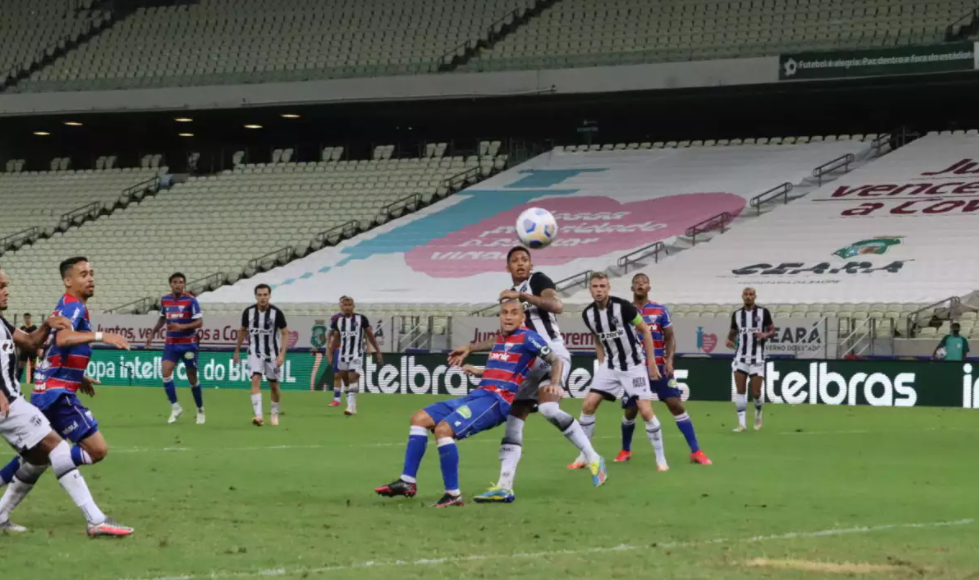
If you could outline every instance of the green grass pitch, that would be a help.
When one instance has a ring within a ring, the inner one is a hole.
[[[656,473],[643,429],[637,429],[632,463],[609,465],[609,480],[603,488],[593,489],[588,473],[565,470],[575,450],[539,416],[529,418],[514,505],[476,505],[440,510],[428,507],[442,493],[437,451],[431,443],[419,477],[419,496],[414,499],[376,497],[372,489],[399,476],[410,414],[434,397],[361,395],[358,417],[344,418],[341,408],[327,408],[328,393],[285,392],[281,427],[254,428],[247,390],[206,390],[207,425],[194,425],[190,392],[179,390],[186,412],[178,424],[166,425],[169,406],[161,388],[102,388],[90,403],[112,448],[106,462],[82,469],[102,509],[138,531],[125,540],[88,540],[79,512],[48,473],[12,519],[32,530],[27,534],[1,536],[5,573],[15,578],[132,579],[309,578],[350,579],[393,578],[801,578],[806,576],[975,579],[979,564],[977,508],[979,429],[976,413],[961,409],[767,406],[764,431],[733,434],[734,411],[729,403],[688,403],[702,443],[715,465],[705,467],[688,464],[686,445],[662,404],[654,404],[663,423],[671,472]],[[480,434],[460,445],[463,492],[468,497],[483,490],[498,474],[497,449],[502,430]],[[607,403],[599,411],[595,447],[610,460],[619,448],[619,409]],[[580,401],[565,400],[563,407],[577,415]]]

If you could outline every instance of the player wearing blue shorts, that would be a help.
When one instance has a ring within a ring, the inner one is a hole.
[[[170,275],[169,282],[172,293],[161,297],[160,317],[146,341],[146,348],[150,348],[154,336],[165,324],[166,330],[165,344],[162,363],[163,384],[172,408],[168,423],[173,423],[179,418],[183,411],[178,402],[173,374],[178,363],[184,363],[187,376],[198,411],[196,424],[204,424],[206,419],[203,406],[202,391],[198,376],[198,340],[197,333],[203,324],[203,315],[197,299],[186,291],[186,277],[180,272]]]
[[[505,422],[520,385],[528,375],[535,360],[539,357],[551,365],[551,384],[561,385],[563,375],[562,362],[549,348],[546,341],[535,332],[522,327],[524,320],[523,305],[518,301],[512,300],[502,303],[500,315],[501,331],[484,368],[464,366],[465,372],[482,377],[480,387],[464,397],[436,403],[419,410],[412,416],[402,475],[398,480],[375,489],[376,494],[389,497],[398,496],[412,497],[417,493],[416,476],[427,446],[429,430],[434,433],[438,447],[445,493],[434,507],[464,506],[459,484],[459,457],[456,441],[496,427]]]
[[[669,312],[666,306],[649,301],[650,281],[646,275],[641,273],[634,276],[632,281],[633,301],[651,331],[655,350],[656,362],[661,377],[657,380],[651,379],[651,388],[661,401],[665,403],[674,417],[678,428],[684,436],[691,450],[691,461],[698,464],[711,465],[711,461],[699,447],[693,424],[682,403],[681,392],[676,386],[674,375],[673,358],[675,351],[675,336]],[[638,411],[635,397],[623,399],[624,416],[622,423],[622,449],[614,460],[616,462],[628,461],[631,457],[631,445]]]

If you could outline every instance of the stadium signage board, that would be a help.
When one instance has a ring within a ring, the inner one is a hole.
[[[931,45],[838,51],[804,52],[783,54],[779,58],[779,79],[783,81],[806,80],[956,72],[977,69],[975,45],[972,41]]]

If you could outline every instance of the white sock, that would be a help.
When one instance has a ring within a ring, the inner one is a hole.
[[[500,448],[499,455],[501,463],[501,468],[500,477],[497,485],[506,490],[513,490],[514,483],[517,467],[522,454],[522,445],[508,444],[504,443]]]
[[[746,426],[747,394],[736,394],[734,396],[738,419],[739,426]]]
[[[279,408],[280,403],[278,402],[271,402],[271,414],[274,415],[278,415],[280,406]]]
[[[178,404],[180,403],[173,403],[172,406],[172,410],[175,411],[181,411],[182,409],[182,407]]]
[[[0,522],[9,521],[11,513],[23,500],[33,488],[39,478],[47,468],[47,465],[34,465],[22,460],[22,461],[12,481],[0,500]]]
[[[347,395],[347,407],[351,412],[356,412],[357,395],[358,393],[356,391],[348,390]]]
[[[563,431],[564,436],[574,445],[578,448],[588,463],[596,462],[600,460],[600,456],[594,449],[590,440],[581,424],[577,421],[573,421],[570,427]]]
[[[661,429],[661,425],[657,417],[654,416],[650,421],[645,422],[645,426],[648,437],[654,449],[657,464],[664,465],[667,463],[665,455],[664,443]]]
[[[93,525],[103,523],[106,517],[96,504],[83,477],[74,465],[71,458],[70,447],[63,441],[48,455],[52,466],[62,488],[69,494],[76,504],[80,508],[88,523]]]
[[[579,422],[582,429],[589,441],[592,440],[596,421],[595,415],[589,415],[583,412],[580,413]]]
[[[251,400],[255,417],[263,417],[262,402],[262,397],[261,393],[255,393],[251,395]]]

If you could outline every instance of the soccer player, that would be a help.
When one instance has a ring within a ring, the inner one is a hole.
[[[263,375],[268,381],[270,386],[271,406],[271,424],[276,427],[279,423],[281,369],[285,361],[289,335],[286,318],[282,311],[270,303],[271,289],[268,284],[260,284],[255,287],[254,293],[257,304],[247,308],[243,312],[233,359],[235,365],[240,364],[240,350],[246,334],[250,337],[249,344],[249,369],[252,384],[251,399],[254,413],[253,424],[257,426],[263,426],[261,383]]]
[[[765,342],[776,334],[770,310],[756,305],[756,290],[750,287],[744,289],[742,295],[744,306],[732,314],[730,331],[726,343],[728,348],[737,348],[732,365],[736,390],[735,400],[738,422],[735,432],[746,432],[747,386],[749,377],[752,395],[755,399],[755,407],[754,430],[762,429],[763,395],[762,389],[765,373]],[[735,338],[739,339],[736,346]]]
[[[651,332],[660,379],[651,381],[651,387],[661,401],[665,403],[675,419],[677,426],[685,438],[691,450],[691,461],[698,464],[707,465],[713,464],[700,448],[692,422],[683,404],[680,391],[676,386],[673,359],[676,347],[675,336],[668,307],[649,300],[650,282],[647,275],[641,273],[635,275],[632,280],[633,304],[639,311]],[[633,397],[623,399],[624,416],[622,423],[622,449],[614,461],[621,462],[630,460],[632,439],[635,428],[635,420],[638,414],[637,400]]]
[[[516,472],[522,453],[522,438],[525,420],[535,408],[564,434],[567,439],[580,450],[584,464],[590,467],[595,485],[600,485],[606,480],[605,461],[595,451],[580,423],[558,405],[565,393],[550,382],[551,370],[545,360],[539,359],[518,391],[510,409],[500,450],[501,472],[497,484],[475,498],[476,503],[509,503],[515,500],[513,489]],[[508,251],[506,268],[511,277],[512,287],[501,293],[499,300],[518,300],[523,304],[525,312],[525,324],[546,340],[550,349],[562,361],[562,384],[566,384],[571,370],[571,359],[558,326],[556,315],[563,312],[563,303],[552,280],[542,272],[534,272],[530,251],[522,246],[517,246]],[[474,343],[454,349],[449,359],[451,365],[460,367],[470,352],[490,350],[496,344],[496,338],[492,337],[480,343]]]
[[[183,410],[178,401],[173,374],[176,366],[180,361],[184,364],[187,376],[198,411],[196,424],[204,424],[206,420],[203,403],[202,390],[198,375],[198,342],[197,331],[203,326],[203,315],[198,301],[192,294],[186,293],[186,276],[178,272],[171,275],[169,279],[171,293],[161,298],[160,317],[146,341],[146,349],[150,348],[154,336],[166,324],[166,334],[162,365],[163,382],[166,394],[171,404],[171,414],[167,422],[173,424],[181,415]]]
[[[347,387],[347,407],[343,413],[349,417],[357,413],[357,397],[359,390],[359,378],[363,371],[363,364],[365,337],[376,353],[378,364],[383,364],[383,356],[367,317],[354,312],[354,299],[345,296],[340,299],[341,315],[331,320],[331,344],[327,348],[328,364],[333,364],[334,357],[338,358],[337,368],[342,381]]]
[[[31,350],[20,348],[18,360],[18,367],[17,372],[20,381],[25,380],[25,375],[28,383],[32,381],[33,371],[36,366],[36,362],[38,358],[42,354],[42,350],[39,348]],[[28,335],[32,334],[38,330],[38,327],[32,323],[32,317],[30,313],[24,313],[23,318],[24,323],[19,329]]]
[[[344,386],[343,377],[339,370],[339,348],[332,350],[332,367],[334,380],[333,399],[329,406],[336,407],[342,405],[342,395]],[[332,329],[337,325],[337,320],[343,316],[342,312],[338,312],[332,316],[328,333],[326,349],[332,348],[334,337],[339,332]]]
[[[402,476],[398,480],[375,489],[376,494],[388,497],[399,496],[413,497],[417,492],[416,476],[428,442],[428,431],[434,433],[438,447],[445,493],[434,507],[464,506],[458,476],[459,456],[456,442],[504,423],[519,387],[528,374],[535,358],[544,358],[550,366],[552,385],[560,388],[564,369],[562,362],[550,349],[543,338],[534,331],[523,328],[524,314],[522,304],[514,299],[502,303],[500,314],[500,332],[484,369],[465,365],[466,372],[482,377],[479,388],[464,397],[436,403],[417,411],[412,417]]]
[[[582,406],[580,420],[590,440],[595,426],[595,413],[602,400],[633,398],[639,414],[643,417],[647,434],[654,450],[658,471],[665,471],[669,469],[665,454],[660,422],[656,417],[651,404],[652,394],[649,381],[661,381],[663,376],[656,362],[656,354],[650,329],[637,308],[632,303],[611,295],[608,277],[602,272],[595,272],[590,275],[589,288],[594,301],[581,312],[584,323],[595,336],[598,367]],[[580,457],[567,468],[579,470],[583,464]]]
[[[945,349],[944,361],[960,362],[968,358],[969,348],[968,341],[960,335],[961,325],[957,322],[953,322],[950,327],[951,333],[943,337],[933,352],[933,358],[937,360],[940,349]]]
[[[87,521],[87,534],[92,537],[107,536],[121,537],[131,535],[134,529],[118,524],[102,512],[94,501],[83,477],[78,471],[69,446],[52,428],[50,422],[39,409],[24,399],[16,373],[15,347],[33,353],[41,346],[50,331],[68,332],[73,326],[70,320],[56,314],[31,333],[16,330],[2,315],[9,302],[9,280],[6,274],[0,269],[0,435],[21,455],[12,462],[13,470],[3,482],[11,484],[0,499],[0,531],[18,533],[28,530],[9,521],[11,512],[28,494],[50,463],[53,467],[59,483],[81,510]],[[84,378],[86,390],[91,388],[91,380]]]

